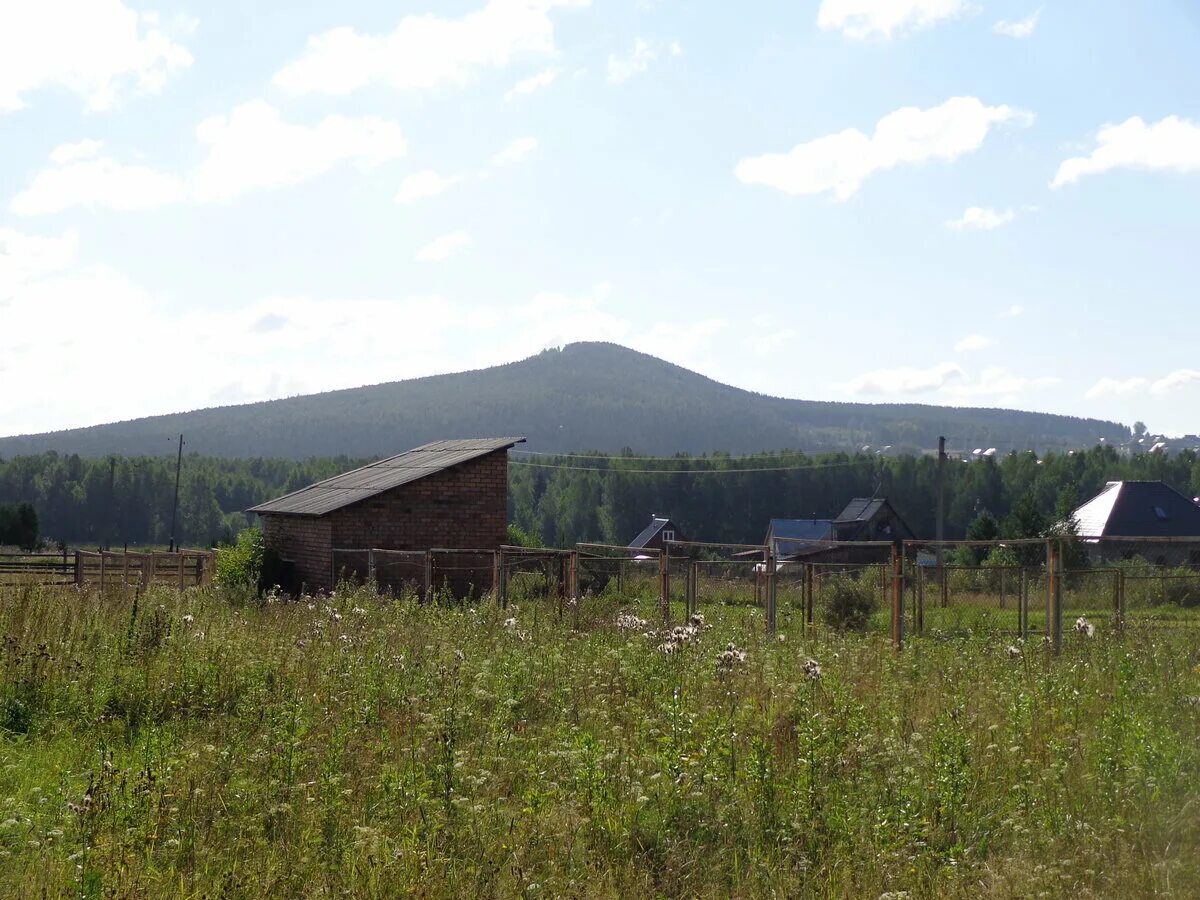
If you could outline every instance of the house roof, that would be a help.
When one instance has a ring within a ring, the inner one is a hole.
[[[1200,506],[1190,499],[1161,481],[1118,481],[1109,483],[1098,495],[1081,506],[1073,513],[1080,537],[1099,538],[1108,536],[1141,537],[1200,536]]]
[[[798,542],[827,540],[831,536],[833,521],[828,519],[773,519],[769,522],[768,539],[789,543]]]
[[[838,523],[846,523],[860,521],[870,521],[887,502],[886,498],[853,498],[834,521]]]
[[[649,525],[632,540],[628,546],[631,548],[643,548],[666,526],[671,523],[668,518],[660,517],[654,517]]]
[[[392,489],[497,451],[505,450],[525,441],[524,437],[491,438],[436,441],[333,477],[253,507],[248,511],[263,514],[286,514],[308,516],[321,516]]]

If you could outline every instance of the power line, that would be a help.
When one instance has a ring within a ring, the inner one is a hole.
[[[511,449],[509,453],[540,457],[622,461],[626,460],[639,461],[667,461],[678,462],[701,461],[739,461],[759,459],[767,459],[784,456],[806,456],[833,455],[839,453],[860,452],[850,451],[827,450],[813,451],[784,449],[779,451],[740,455],[714,455],[710,456],[685,454],[674,456],[642,456],[594,453],[565,453]]]
[[[557,465],[520,460],[510,460],[510,465],[556,470],[597,472],[627,474],[654,475],[714,475],[804,471],[872,465],[877,461],[874,457],[850,462],[776,467],[689,469],[630,469],[619,467],[597,467],[566,465]]]

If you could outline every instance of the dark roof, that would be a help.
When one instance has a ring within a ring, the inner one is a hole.
[[[844,523],[860,521],[870,521],[887,502],[885,498],[853,498],[834,521],[838,523]]]
[[[768,539],[773,539],[782,543],[788,543],[827,540],[831,537],[833,521],[826,519],[773,519],[769,521]]]
[[[1109,536],[1140,537],[1200,536],[1200,506],[1186,496],[1160,481],[1120,481],[1109,483],[1102,492],[1073,512],[1080,536],[1094,538]]]
[[[632,540],[628,546],[631,548],[644,548],[664,527],[670,523],[669,518],[659,517],[654,517],[649,525]]]
[[[311,516],[320,516],[395,488],[491,453],[509,448],[525,441],[524,437],[492,438],[435,441],[400,454],[330,478],[251,508],[249,512]]]

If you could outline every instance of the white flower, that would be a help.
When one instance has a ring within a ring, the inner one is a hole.
[[[820,679],[822,672],[820,664],[814,659],[808,658],[802,666],[802,670],[809,679],[815,681]]]
[[[1013,645],[1009,645],[1006,649],[1006,653],[1009,657],[1014,659],[1022,657],[1023,653],[1020,647]]]
[[[616,620],[616,625],[618,629],[625,630],[644,630],[648,623],[634,614],[629,612],[622,612],[617,615]]]
[[[181,617],[181,621],[185,624],[192,624],[194,621],[194,616],[190,614],[186,614]]]
[[[738,649],[734,643],[730,642],[722,652],[717,656],[717,666],[719,671],[730,671],[736,666],[745,662],[746,658],[745,652]]]
[[[1080,616],[1075,623],[1074,629],[1076,633],[1090,638],[1094,637],[1096,631],[1095,626],[1084,617]]]

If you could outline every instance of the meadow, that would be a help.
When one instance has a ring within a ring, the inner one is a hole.
[[[806,625],[790,602],[780,602],[778,636],[767,636],[759,609],[706,603],[703,625],[669,634],[657,623],[655,598],[610,595],[584,600],[578,631],[550,600],[424,604],[349,586],[331,596],[257,600],[219,587],[133,592],[19,585],[0,588],[0,897],[648,896],[928,897],[1193,896],[1200,894],[1200,636],[1198,630],[1132,624],[1120,633],[1098,618],[1094,637],[1071,632],[1059,657],[974,619],[969,631],[914,639],[897,655],[880,628],[861,635]]]

